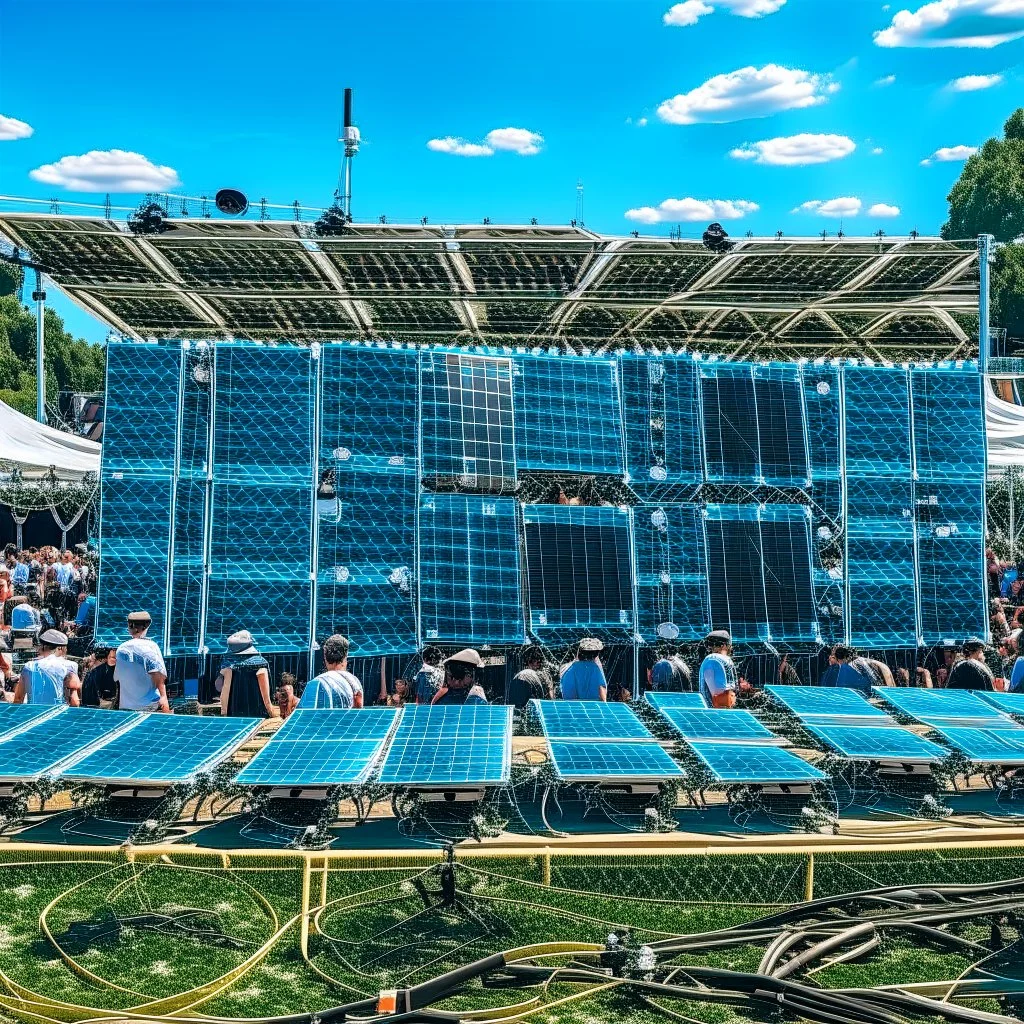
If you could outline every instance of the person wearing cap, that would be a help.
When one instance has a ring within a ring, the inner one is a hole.
[[[222,716],[273,718],[275,707],[271,699],[269,669],[269,664],[260,654],[249,631],[241,630],[227,637],[229,660],[219,671],[222,682],[220,698]]]
[[[544,668],[544,657],[540,647],[532,646],[526,649],[523,658],[524,668],[516,674],[509,684],[507,698],[508,703],[518,708],[525,708],[530,699],[552,699],[553,689],[551,680]]]
[[[128,614],[127,625],[130,638],[119,646],[116,653],[115,676],[119,691],[117,706],[123,710],[161,711],[168,714],[170,709],[166,693],[167,672],[160,649],[155,642],[146,636],[152,620],[148,612],[139,611]]]
[[[476,685],[475,672],[483,667],[483,662],[478,652],[472,649],[463,649],[443,662],[444,676],[442,684],[431,700],[430,704],[449,705],[488,703],[481,687]]]
[[[731,634],[726,630],[715,630],[708,634],[705,643],[707,653],[699,668],[699,690],[708,705],[715,708],[731,708],[735,707],[739,682],[738,673],[732,657]]]
[[[430,704],[443,683],[445,673],[441,667],[442,653],[437,647],[429,646],[422,650],[422,665],[414,680],[415,704]]]
[[[15,688],[14,703],[23,703],[37,705],[57,705],[66,703],[72,706],[79,706],[81,683],[77,674],[77,665],[66,658],[68,637],[58,630],[46,630],[39,636],[39,656],[25,665]]]
[[[326,670],[308,682],[298,705],[298,710],[315,709],[335,709],[362,708],[364,704],[364,695],[361,682],[347,667],[350,645],[346,636],[335,634],[326,639],[321,648]]]
[[[578,646],[576,659],[567,667],[561,678],[562,699],[607,701],[607,681],[598,657],[603,648],[602,641],[589,637],[581,640]]]
[[[976,690],[991,691],[995,689],[994,675],[985,662],[985,643],[978,639],[970,639],[962,645],[963,658],[955,664],[950,673],[946,685],[946,689]]]

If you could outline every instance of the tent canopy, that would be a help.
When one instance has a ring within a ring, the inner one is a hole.
[[[12,465],[22,470],[26,478],[38,478],[48,472],[51,466],[55,468],[59,480],[78,481],[88,472],[98,477],[100,468],[100,444],[96,442],[40,424],[0,401],[0,469],[9,469]]]

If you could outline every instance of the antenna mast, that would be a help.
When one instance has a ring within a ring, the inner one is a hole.
[[[352,89],[347,87],[344,91],[344,120],[342,134],[338,141],[344,145],[341,179],[336,197],[340,202],[341,208],[347,220],[352,221],[351,202],[352,192],[351,188],[352,162],[359,149],[360,135],[358,128],[352,123]]]
[[[575,221],[576,225],[581,227],[584,225],[583,214],[583,203],[584,187],[582,179],[578,179],[576,186],[576,200]]]

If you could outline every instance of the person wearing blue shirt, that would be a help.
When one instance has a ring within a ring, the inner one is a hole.
[[[29,566],[25,556],[22,556],[14,567],[12,573],[12,583],[19,588],[26,588],[29,581]],[[19,592],[24,593],[24,589]]]
[[[822,677],[820,685],[824,686],[856,689],[866,695],[871,695],[872,687],[881,683],[865,658],[857,657],[854,650],[843,645],[836,645],[829,656],[830,665]]]
[[[598,657],[604,645],[597,638],[584,638],[579,644],[576,660],[570,664],[562,676],[561,683],[562,698],[568,700],[588,700],[607,701],[607,681]]]
[[[12,609],[10,615],[10,623],[12,630],[38,632],[41,628],[41,618],[39,610],[24,600]]]
[[[1014,662],[1009,681],[1008,692],[1024,693],[1024,656],[1018,656]]]
[[[74,623],[78,631],[84,630],[91,631],[93,624],[95,613],[96,598],[92,595],[83,595],[79,595],[79,603],[77,612]]]

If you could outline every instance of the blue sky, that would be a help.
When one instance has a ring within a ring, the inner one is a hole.
[[[710,219],[721,219],[731,234],[847,232],[936,233],[945,216],[945,197],[968,151],[993,135],[1024,96],[1024,0],[937,0],[884,4],[869,0],[501,0],[292,0],[285,2],[50,0],[42,26],[32,6],[1,0],[0,192],[22,196],[67,199],[134,204],[145,185],[196,195],[230,185],[273,202],[326,206],[337,183],[341,90],[355,88],[355,116],[364,140],[354,171],[355,218],[447,222],[566,222],[574,216],[577,178],[584,182],[584,222],[602,232],[699,233]],[[65,301],[56,301],[73,331],[100,340],[106,330]]]

